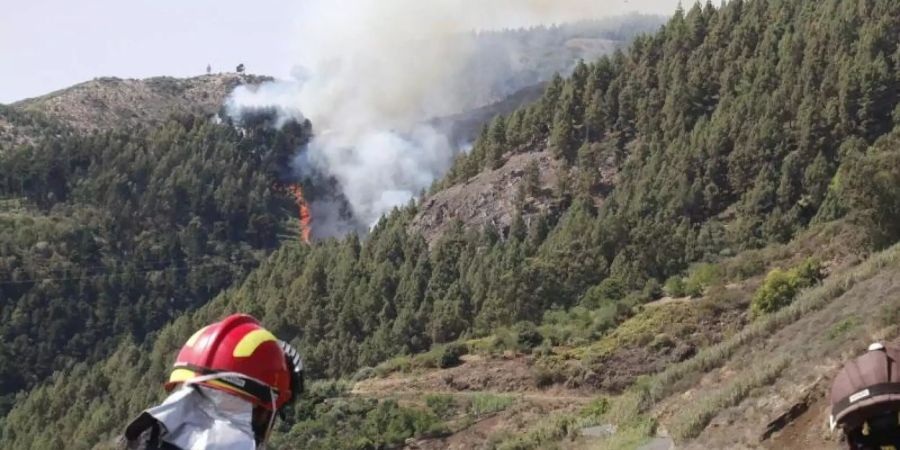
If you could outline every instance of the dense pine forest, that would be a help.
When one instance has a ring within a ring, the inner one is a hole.
[[[276,186],[290,154],[308,138],[308,131],[299,126],[276,132],[265,128],[240,130],[185,116],[155,130],[129,130],[82,137],[50,127],[38,127],[44,133],[32,136],[33,144],[13,147],[0,153],[0,296],[3,300],[0,333],[0,394],[9,402],[12,395],[77,362],[105,357],[124,335],[139,341],[185,311],[198,307],[248,273],[279,243],[281,234],[296,238],[295,231],[286,229],[286,220],[295,214],[294,200]]]
[[[246,276],[260,250],[274,249],[289,200],[271,190],[274,166],[306,139],[308,130],[296,124],[283,130],[240,133],[231,127],[186,119],[151,132],[53,140],[0,155],[0,195],[27,214],[0,215],[0,222],[29,220],[29,226],[3,225],[0,294],[15,301],[3,304],[3,392],[34,386],[3,419],[0,448],[90,448],[110,441],[123,421],[163,395],[160,388],[176,350],[195,329],[234,310],[250,313],[301,349],[311,378],[342,378],[397,356],[450,348],[441,345],[488,335],[503,326],[530,331],[575,309],[588,318],[591,340],[610,331],[642,303],[660,297],[666,281],[698,262],[712,261],[773,242],[785,242],[813,225],[839,220],[855,224],[871,251],[900,240],[900,104],[900,4],[892,1],[829,0],[813,2],[778,0],[733,0],[718,8],[708,3],[681,10],[657,33],[639,37],[627,51],[578,65],[572,77],[553,79],[540,101],[491,122],[468,155],[460,157],[435,192],[502,165],[512,154],[549,149],[566,167],[552,193],[563,212],[527,221],[518,213],[509,229],[471,229],[458,222],[432,246],[409,228],[419,206],[413,203],[386,216],[364,240],[354,236],[307,245],[286,243]],[[416,416],[397,404],[359,401],[322,403],[334,385],[320,385],[281,427],[276,446],[283,448],[383,448],[416,434],[440,432],[433,417]],[[600,161],[614,161],[618,174],[613,186],[601,185]],[[110,358],[68,366],[70,360],[93,356],[118,343]],[[243,280],[206,303],[207,298],[236,280]],[[522,187],[523,206],[536,187]],[[49,275],[64,280],[22,282]],[[47,383],[35,382],[63,366]]]

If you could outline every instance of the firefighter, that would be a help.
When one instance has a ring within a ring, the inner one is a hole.
[[[278,412],[297,398],[303,390],[303,365],[298,353],[287,343],[279,340],[250,315],[236,314],[201,329],[190,337],[179,353],[165,388],[170,394],[160,405],[147,409],[126,427],[123,442],[125,448],[147,450],[252,450],[261,448],[271,432]]]
[[[832,385],[830,425],[832,430],[839,429],[843,434],[846,447],[852,450],[882,450],[889,449],[900,450],[900,349],[886,347],[879,342],[871,345],[866,353],[847,363],[837,375]]]

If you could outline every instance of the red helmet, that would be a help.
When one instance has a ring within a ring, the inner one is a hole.
[[[274,335],[262,327],[256,319],[248,315],[236,314],[203,328],[190,337],[179,353],[169,380],[165,386],[169,391],[182,382],[192,382],[236,395],[264,408],[277,411],[292,398],[291,375],[283,351]]]

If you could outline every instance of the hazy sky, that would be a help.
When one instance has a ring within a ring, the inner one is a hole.
[[[290,73],[303,33],[300,26],[305,0],[258,0],[246,1],[224,0],[0,0],[0,104],[39,95],[99,76],[144,77],[161,75],[188,76],[203,74],[208,62],[215,71],[230,71],[239,63],[245,63],[249,72],[285,77]],[[671,14],[679,0],[596,0],[608,15],[636,12]],[[460,0],[461,7],[481,8],[493,0]]]

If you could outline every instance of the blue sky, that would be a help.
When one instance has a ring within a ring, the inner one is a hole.
[[[0,0],[0,104],[40,95],[100,76],[111,76],[140,78],[159,75],[190,76],[202,74],[209,62],[215,71],[230,71],[239,63],[244,63],[250,72],[285,77],[291,72],[303,33],[299,26],[304,0],[257,0],[247,1],[225,0]],[[678,0],[596,0],[609,3],[611,13],[635,10],[671,14]],[[471,0],[459,0],[463,5]]]

